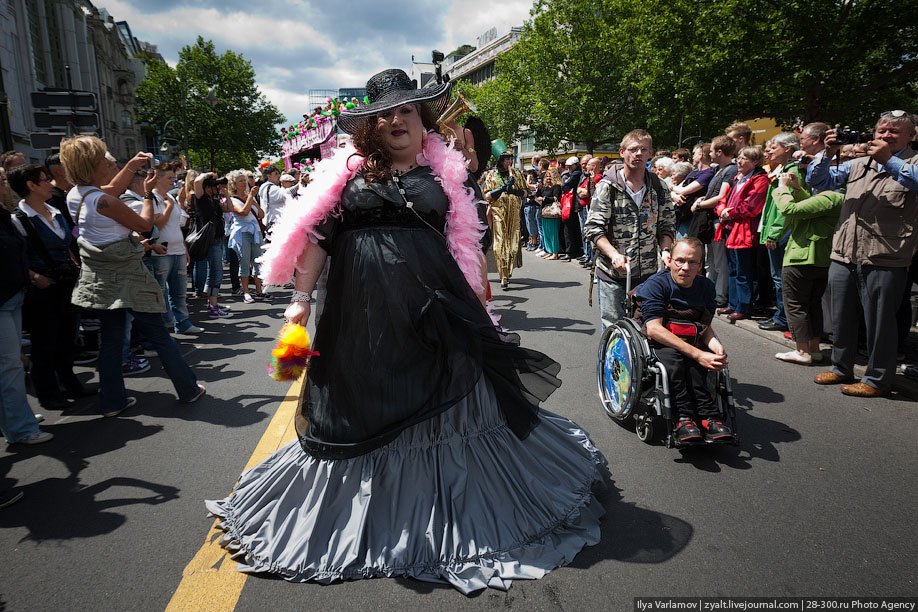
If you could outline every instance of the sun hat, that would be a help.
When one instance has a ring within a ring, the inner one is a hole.
[[[385,111],[393,109],[405,104],[414,104],[425,103],[432,109],[435,118],[439,118],[450,102],[449,94],[452,83],[446,83],[418,89],[402,69],[388,69],[373,75],[366,83],[366,96],[370,103],[342,111],[338,118],[338,127],[346,133],[353,134],[363,120]]]
[[[570,166],[577,164],[579,161],[578,157],[574,156],[570,156],[566,161],[565,165]]]

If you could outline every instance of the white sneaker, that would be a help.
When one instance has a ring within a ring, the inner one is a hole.
[[[775,358],[786,362],[795,363],[802,365],[811,365],[813,361],[812,357],[808,354],[799,352],[795,350],[787,352],[775,354]]]
[[[31,445],[43,443],[51,440],[54,436],[52,433],[40,430],[22,439],[17,441],[17,443]]]

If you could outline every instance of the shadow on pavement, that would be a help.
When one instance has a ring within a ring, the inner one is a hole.
[[[780,461],[780,455],[777,444],[799,441],[802,437],[798,431],[780,422],[769,419],[755,417],[748,410],[737,410],[737,423],[738,445],[710,445],[680,449],[680,457],[674,462],[691,464],[697,469],[709,472],[719,472],[725,467],[744,470],[752,468],[752,460],[756,459],[774,462]]]
[[[21,487],[25,495],[24,500],[0,514],[0,528],[25,527],[30,533],[22,540],[38,542],[90,537],[111,532],[126,522],[126,516],[111,510],[121,507],[136,504],[161,504],[179,497],[179,488],[128,477],[113,477],[88,486],[82,486],[79,475],[89,464],[88,459],[123,448],[130,442],[148,437],[162,431],[162,426],[144,425],[131,419],[117,419],[107,420],[93,419],[57,424],[52,428],[57,440],[54,445],[19,448],[14,452],[0,459],[0,486],[6,487],[10,484],[5,476],[14,463],[39,455],[55,458],[65,465],[68,475],[62,478],[49,478]],[[59,500],[55,504],[48,500]],[[97,499],[101,494],[105,499]]]
[[[640,507],[633,503],[624,502],[620,490],[611,480],[607,473],[604,484],[596,492],[597,499],[606,511],[601,520],[601,534],[599,543],[581,550],[567,567],[578,569],[587,569],[603,561],[613,560],[631,563],[651,564],[662,563],[672,558],[684,549],[694,534],[693,526],[681,519]],[[405,578],[395,578],[396,582],[405,588],[420,594],[426,594],[440,590],[454,590],[450,584],[428,583]],[[491,597],[504,597],[492,593],[492,589],[485,589],[469,595],[472,599],[487,594]]]
[[[150,392],[138,395],[137,412],[157,418],[205,422],[226,427],[243,427],[258,423],[270,418],[272,416],[258,411],[269,404],[277,404],[284,398],[273,395],[242,395],[229,400],[222,399],[206,394],[199,401],[192,405],[187,405],[177,402],[174,396],[166,393]],[[129,418],[132,413],[125,413]]]

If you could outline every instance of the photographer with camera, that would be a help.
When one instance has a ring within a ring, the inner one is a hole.
[[[32,283],[26,292],[23,305],[24,323],[32,336],[32,358],[31,377],[39,403],[45,408],[62,409],[70,406],[67,397],[76,398],[86,395],[86,391],[73,372],[74,339],[78,323],[77,312],[70,303],[70,297],[78,275],[78,269],[71,254],[72,228],[60,211],[45,203],[51,197],[52,185],[50,176],[43,165],[31,164],[16,167],[9,172],[8,180],[13,190],[22,198],[14,212],[13,224],[26,241],[30,273]],[[66,390],[66,398],[61,389],[61,385]]]
[[[819,375],[813,380],[818,384],[854,383],[853,366],[857,351],[858,303],[863,307],[867,336],[868,363],[866,371],[860,382],[841,386],[842,393],[862,397],[889,395],[895,373],[895,355],[897,347],[896,313],[903,296],[908,268],[918,245],[918,154],[909,146],[916,134],[915,118],[903,111],[892,111],[881,114],[867,149],[868,156],[835,165],[829,163],[841,146],[838,128],[828,130],[825,137],[826,150],[815,158],[808,169],[808,183],[818,190],[845,188],[845,198],[834,234],[828,280],[832,296],[833,333],[832,370]]]
[[[209,223],[213,226],[212,240],[208,248],[204,259],[207,265],[207,273],[205,287],[205,292],[208,297],[208,313],[211,318],[227,318],[232,316],[228,309],[220,307],[218,303],[219,291],[223,274],[222,260],[223,254],[223,240],[225,233],[224,213],[232,212],[231,205],[225,205],[220,203],[217,197],[219,185],[228,183],[226,178],[218,179],[215,172],[206,172],[197,176],[194,181],[191,202],[193,208],[197,214],[197,222],[201,228]]]

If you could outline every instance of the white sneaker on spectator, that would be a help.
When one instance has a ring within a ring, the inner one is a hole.
[[[786,362],[795,363],[802,365],[811,365],[813,362],[811,355],[794,350],[788,352],[775,354],[775,358]]]
[[[247,293],[245,293],[243,297],[243,299],[244,303],[249,304],[253,303],[256,301],[255,300],[251,294]]]
[[[15,443],[30,445],[38,444],[50,441],[54,436],[52,433],[40,430],[18,441]]]

